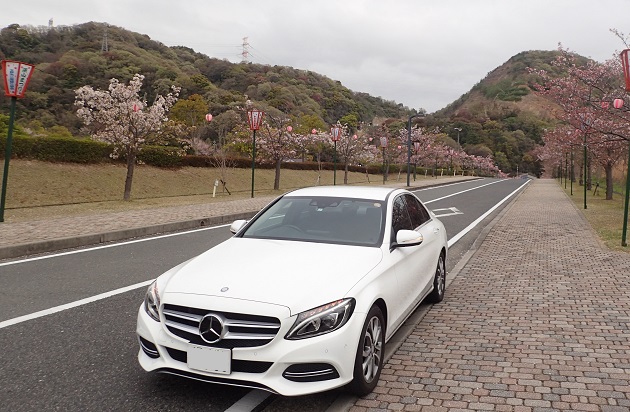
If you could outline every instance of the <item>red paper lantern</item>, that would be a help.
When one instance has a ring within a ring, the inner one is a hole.
[[[134,103],[133,107],[133,111],[136,112],[138,112],[140,110],[140,106],[139,105]]]
[[[312,134],[316,134],[317,132],[317,131],[314,127],[311,132]]]
[[[211,122],[213,118],[212,114],[207,114],[205,115],[205,119],[207,122]]]
[[[291,133],[293,129],[292,126],[287,126],[286,131],[287,129],[287,132]]]
[[[355,139],[356,141],[358,137],[355,133],[353,136],[354,141]]]
[[[602,101],[601,104],[601,108],[604,109],[608,109],[609,107],[609,102],[605,101]]]
[[[615,109],[619,109],[623,107],[624,103],[623,99],[618,98],[613,100],[613,105]]]

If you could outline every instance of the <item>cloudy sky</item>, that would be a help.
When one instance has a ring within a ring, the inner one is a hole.
[[[197,0],[103,0],[99,2],[88,0],[31,0],[23,2],[4,1],[0,11],[0,28],[15,23],[23,25],[46,25],[52,17],[54,25],[72,25],[90,21],[104,22],[146,35],[169,46],[183,45],[210,56],[237,62],[242,60],[243,38],[248,37],[249,61],[269,65],[283,65],[317,72],[340,82],[350,89],[395,101],[411,108],[423,108],[431,112],[441,109],[465,93],[488,73],[519,52],[530,50],[555,50],[560,42],[566,48],[599,61],[607,60],[624,48],[623,42],[609,31],[614,28],[626,34],[630,33],[630,0],[276,0],[231,0],[227,1]]]

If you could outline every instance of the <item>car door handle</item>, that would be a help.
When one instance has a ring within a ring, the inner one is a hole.
[[[440,231],[440,229],[438,228],[434,228],[433,230],[434,234],[438,234]]]

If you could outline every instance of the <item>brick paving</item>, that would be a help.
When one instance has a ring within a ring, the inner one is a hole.
[[[509,209],[488,234],[474,255],[449,286],[445,300],[432,308],[384,367],[379,384],[373,393],[356,401],[349,411],[533,411],[630,411],[630,255],[603,249],[591,228],[554,180],[535,180]]]

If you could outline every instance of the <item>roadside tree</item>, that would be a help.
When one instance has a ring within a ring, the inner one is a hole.
[[[167,113],[177,100],[179,89],[172,87],[172,92],[165,96],[158,95],[152,105],[148,106],[146,101],[138,96],[145,76],[136,73],[127,85],[122,84],[116,78],[111,79],[108,90],[95,90],[90,86],[84,86],[76,90],[75,106],[77,107],[77,115],[87,127],[92,137],[96,140],[107,142],[113,145],[113,157],[123,156],[126,160],[127,170],[123,200],[130,200],[133,177],[137,157],[143,146],[159,141],[161,131],[168,120]]]

